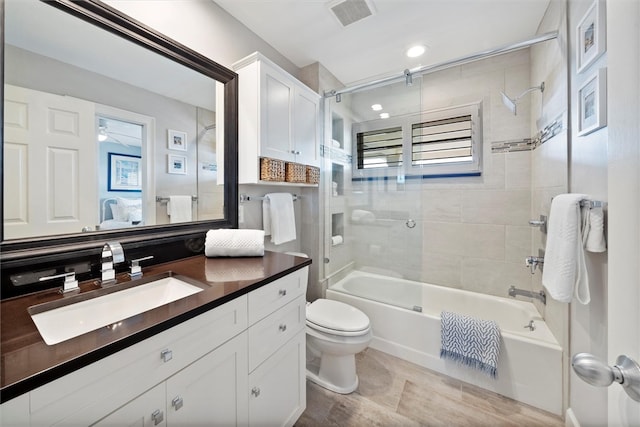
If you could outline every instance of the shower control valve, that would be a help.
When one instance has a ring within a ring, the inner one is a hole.
[[[525,263],[526,267],[529,267],[531,271],[532,276],[535,272],[536,267],[538,267],[542,270],[542,265],[544,262],[544,258],[542,257],[530,256],[525,258]]]

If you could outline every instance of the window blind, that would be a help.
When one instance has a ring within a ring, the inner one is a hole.
[[[399,126],[391,128],[357,133],[357,153],[358,169],[402,166],[402,156],[403,140],[402,127]]]
[[[472,115],[467,115],[460,116],[412,124],[411,160],[413,165],[418,165],[469,161],[473,161],[472,142]]]

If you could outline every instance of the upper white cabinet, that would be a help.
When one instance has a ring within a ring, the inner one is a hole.
[[[319,95],[262,55],[256,52],[233,65],[234,70],[239,74],[239,183],[259,183],[260,171],[259,157],[266,157],[318,167],[320,163],[320,124]]]

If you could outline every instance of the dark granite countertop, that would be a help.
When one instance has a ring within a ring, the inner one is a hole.
[[[75,296],[59,294],[55,289],[5,300],[0,303],[0,400],[4,402],[63,376],[203,313],[310,264],[312,260],[284,254],[266,251],[264,257],[232,258],[209,258],[198,256],[145,268],[143,280],[168,271],[187,277],[203,284],[204,291],[195,294],[118,322],[118,328],[107,326],[54,345],[47,345],[43,340],[28,312],[28,307]],[[80,284],[80,295],[101,289],[95,279]],[[127,273],[118,275],[118,285],[130,281]]]

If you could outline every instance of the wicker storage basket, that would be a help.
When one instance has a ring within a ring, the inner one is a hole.
[[[287,162],[286,167],[285,178],[286,182],[299,183],[306,183],[306,166],[302,164]]]
[[[310,166],[306,166],[306,183],[311,184],[319,184],[320,176],[320,169],[317,167]]]
[[[261,158],[260,167],[260,179],[264,181],[274,181],[281,182],[285,181],[285,161],[268,158]]]

